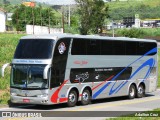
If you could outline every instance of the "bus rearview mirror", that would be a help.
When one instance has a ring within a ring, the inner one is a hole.
[[[3,65],[0,70],[0,76],[4,77],[4,73],[6,68],[11,65],[9,64],[11,63],[7,63]]]
[[[44,69],[43,75],[43,79],[48,79],[48,71],[51,66],[52,65],[47,65]]]

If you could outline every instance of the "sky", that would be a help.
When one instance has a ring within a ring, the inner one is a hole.
[[[44,2],[54,5],[64,5],[75,4],[75,1],[73,0],[34,0],[40,2]]]

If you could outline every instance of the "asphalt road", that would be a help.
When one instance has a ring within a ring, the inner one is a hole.
[[[72,119],[81,120],[83,116],[83,120],[90,120],[88,119],[95,120],[102,120],[107,118],[108,117],[114,117],[122,115],[124,115],[137,112],[140,111],[146,111],[158,108],[160,108],[160,89],[158,89],[158,90],[150,94],[147,94],[146,97],[142,98],[136,98],[132,100],[128,100],[128,98],[126,97],[119,97],[106,99],[96,100],[92,101],[92,104],[85,106],[78,105],[74,107],[67,107],[66,104],[53,105],[49,106],[36,106],[32,105],[18,106],[5,108],[1,108],[0,111],[2,115],[2,112],[7,111],[9,112],[12,111],[12,113],[16,111],[21,112],[19,113],[24,113],[28,115],[28,111],[30,113],[37,113],[38,116],[54,116],[52,117],[48,117],[47,120],[54,120],[52,119],[59,120],[74,120]],[[30,118],[32,117],[27,118],[17,117],[15,115],[15,118],[8,118],[6,117],[0,118],[0,120],[37,120],[37,118]],[[45,117],[41,117],[43,118],[38,118],[38,120],[43,120],[47,118]],[[39,115],[38,113],[39,111]]]

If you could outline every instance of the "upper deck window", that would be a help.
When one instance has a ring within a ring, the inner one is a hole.
[[[20,41],[16,49],[16,51],[14,57],[16,59],[46,59],[51,58],[52,54],[52,50],[53,48],[54,42],[53,40],[45,39],[46,40],[42,39],[24,39],[20,40]]]
[[[143,55],[147,53],[148,51],[152,50],[152,49],[157,47],[157,44],[154,42],[149,42],[133,41],[115,40],[106,40],[86,39],[76,38],[74,39],[73,40],[71,54],[74,55]],[[152,54],[147,54],[150,55],[154,55],[157,53],[150,53]]]

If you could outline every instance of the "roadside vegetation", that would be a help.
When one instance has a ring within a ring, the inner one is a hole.
[[[2,65],[6,63],[10,63],[12,59],[16,46],[21,36],[24,36],[24,34],[4,34],[0,33],[0,67],[2,67]],[[4,78],[0,77],[0,104],[7,104],[7,102],[9,99],[9,93],[10,89],[9,91],[10,81],[10,68],[7,68],[6,73],[5,71],[5,76]]]
[[[156,40],[160,40],[160,28],[129,28],[131,29],[127,28],[123,28],[125,29],[115,29],[115,35],[117,36],[121,36],[135,38],[152,38],[150,39],[154,38],[152,39],[156,38]],[[112,30],[108,31],[107,30],[107,35],[111,35],[112,34]]]

